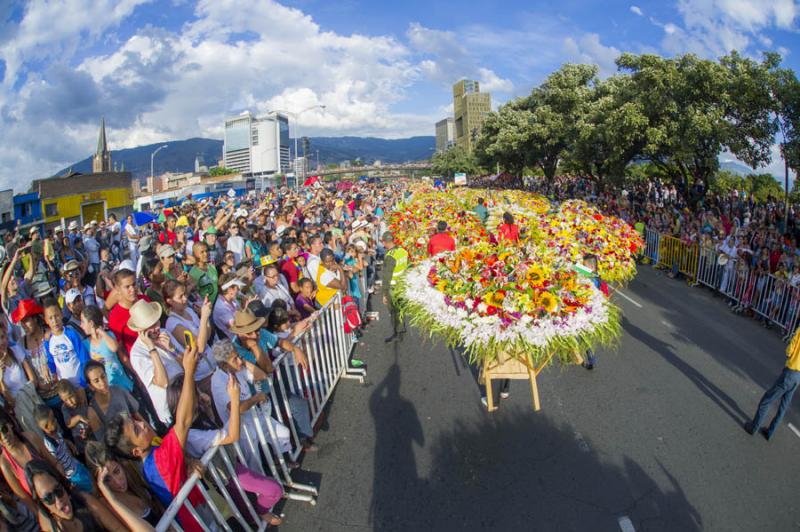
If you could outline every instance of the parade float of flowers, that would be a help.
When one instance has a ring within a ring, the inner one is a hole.
[[[553,353],[564,362],[571,361],[573,353],[615,342],[620,332],[619,311],[596,286],[592,277],[578,267],[585,253],[596,254],[598,261],[598,271],[603,279],[623,284],[635,275],[635,255],[643,244],[638,234],[623,221],[603,215],[584,202],[574,201],[554,206],[543,197],[518,191],[462,190],[442,192],[418,189],[410,200],[392,215],[389,228],[411,256],[412,265],[397,288],[399,304],[414,325],[445,339],[450,345],[462,345],[472,361],[496,358],[501,351],[514,356],[529,356],[536,365]],[[447,221],[458,245],[456,251],[428,258],[426,252],[427,241],[439,219]],[[504,212],[510,212],[521,229],[521,241],[513,243],[497,239],[496,230]],[[481,224],[473,211],[478,196],[483,198],[491,213],[486,225]]]

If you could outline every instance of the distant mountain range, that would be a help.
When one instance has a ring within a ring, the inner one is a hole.
[[[368,164],[378,160],[388,163],[400,163],[410,161],[428,160],[434,152],[435,136],[420,136],[402,139],[385,139],[369,137],[311,137],[309,158],[315,166],[318,152],[321,165],[359,159]],[[150,175],[150,156],[158,146],[166,144],[167,148],[160,151],[155,158],[155,175],[168,171],[179,173],[193,171],[196,155],[201,155],[205,165],[214,166],[222,157],[223,140],[200,138],[192,138],[187,140],[171,141],[119,150],[112,150],[111,156],[113,164],[120,170],[124,164],[124,170],[131,172],[134,178],[143,178]],[[62,175],[70,171],[90,174],[92,167],[91,156],[59,171],[54,175]],[[293,151],[294,143],[292,139],[291,144]]]

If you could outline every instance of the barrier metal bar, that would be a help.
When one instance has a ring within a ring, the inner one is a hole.
[[[652,229],[645,229],[645,256],[650,260],[652,264],[657,264],[658,260],[659,244],[660,234],[656,231]]]

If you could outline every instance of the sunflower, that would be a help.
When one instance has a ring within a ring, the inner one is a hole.
[[[533,284],[537,284],[544,280],[545,276],[544,270],[538,265],[533,265],[527,270],[526,277],[529,282]]]
[[[539,298],[539,304],[545,309],[548,314],[554,313],[558,306],[558,298],[554,295],[548,292],[543,292]]]

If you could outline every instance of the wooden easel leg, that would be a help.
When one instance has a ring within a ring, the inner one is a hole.
[[[535,372],[529,369],[529,377],[531,388],[533,404],[533,409],[538,412],[541,409],[540,404],[538,389],[537,380],[537,376]]]
[[[485,381],[487,402],[489,407],[487,408],[490,413],[497,409],[494,405],[493,388],[492,384],[492,380],[487,374]]]

